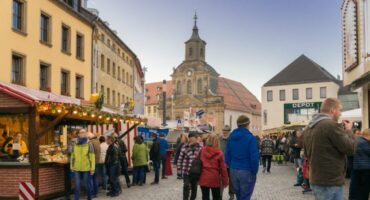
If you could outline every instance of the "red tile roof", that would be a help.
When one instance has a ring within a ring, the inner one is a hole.
[[[218,80],[218,95],[224,97],[224,102],[226,106],[226,108],[231,110],[247,112],[257,114],[261,114],[261,104],[257,98],[241,83],[233,80],[228,79],[223,77],[219,77]]]
[[[146,105],[151,105],[156,104],[158,103],[157,98],[156,96],[162,94],[162,87],[163,83],[161,82],[152,82],[154,83],[149,83],[145,84],[145,95],[147,99],[146,101]],[[166,94],[168,98],[169,97],[172,95],[172,81],[168,81],[166,82],[167,88]],[[160,90],[156,90],[159,86]]]
[[[218,95],[224,97],[224,102],[227,109],[257,114],[260,115],[261,113],[261,104],[257,98],[241,83],[233,80],[228,79],[223,77],[218,77]],[[149,83],[145,85],[146,89],[146,94],[147,98],[146,105],[150,105],[157,104],[157,100],[156,95],[161,94],[161,90],[157,91],[157,87],[162,87],[162,82],[155,82],[153,83]],[[172,95],[172,81],[167,81],[167,93],[168,97]]]

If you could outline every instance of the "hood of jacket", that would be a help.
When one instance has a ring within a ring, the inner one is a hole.
[[[314,114],[311,120],[308,125],[309,128],[313,128],[316,125],[321,121],[323,120],[330,119],[330,120],[332,119],[328,114],[322,113],[316,113],[318,114]]]
[[[206,146],[208,147],[203,148],[201,152],[206,159],[213,159],[221,155],[221,150],[211,147]]]

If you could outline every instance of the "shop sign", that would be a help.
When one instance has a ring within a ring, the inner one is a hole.
[[[306,122],[310,120],[311,120],[313,115],[319,112],[322,102],[303,102],[299,103],[294,103],[284,104],[284,124],[289,124],[297,122]]]

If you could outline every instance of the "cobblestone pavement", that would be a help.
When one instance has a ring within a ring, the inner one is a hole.
[[[257,200],[314,200],[313,194],[302,194],[302,189],[299,187],[293,187],[295,180],[295,168],[291,165],[274,165],[273,163],[270,174],[263,174],[261,169],[259,172],[256,185],[252,199]],[[102,200],[107,199],[143,200],[182,200],[182,180],[177,180],[175,176],[169,176],[169,178],[165,180],[161,180],[159,185],[152,186],[149,184],[153,179],[153,172],[147,173],[147,184],[142,186],[135,186],[130,188],[126,188],[126,185],[121,185],[124,187],[121,196],[114,198],[109,198],[104,193],[100,193],[96,199]],[[348,197],[348,183],[346,183],[345,190],[345,197]],[[201,192],[199,187],[198,189],[197,200],[201,200]],[[227,192],[224,192],[224,199],[228,199]],[[124,183],[123,177],[121,175],[121,183]]]

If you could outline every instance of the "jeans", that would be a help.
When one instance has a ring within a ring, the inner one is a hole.
[[[144,183],[144,176],[145,170],[145,166],[136,166],[134,169],[134,174],[135,180],[132,180],[135,182],[133,183],[142,184]]]
[[[300,158],[294,158],[294,163],[296,168],[302,167],[302,159]]]
[[[87,194],[87,199],[90,200],[92,199],[93,187],[91,183],[93,183],[92,182],[89,177],[90,177],[90,172],[88,171],[76,171],[74,172],[75,176],[75,183],[76,183],[75,187],[74,198],[75,200],[79,200],[80,199],[81,181],[81,177],[83,181],[83,185],[85,186]]]
[[[166,176],[165,174],[166,166],[166,155],[161,155],[161,159],[162,169],[162,178]]]
[[[314,193],[315,197],[316,200],[342,200],[344,199],[343,194],[343,187],[341,186],[328,186],[330,187],[324,186],[319,186],[311,184],[311,187]]]
[[[107,188],[107,175],[106,168],[104,164],[98,164],[96,167],[97,175],[101,177],[102,179],[102,186],[103,190],[106,190]]]
[[[93,175],[91,176],[90,174],[90,179],[92,187],[93,185],[92,192],[93,196],[96,196],[98,194],[99,180],[98,181],[97,166],[99,164],[96,164],[95,167],[95,171]]]
[[[153,161],[153,166],[155,174],[155,178],[154,181],[155,183],[159,183],[159,177],[160,165],[160,161],[158,160],[153,160],[152,163]]]
[[[349,200],[367,200],[369,199],[370,189],[370,170],[353,170],[352,172],[351,179],[349,196]]]
[[[254,188],[256,181],[256,175],[246,170],[230,169],[231,176],[231,180],[233,185],[236,196],[238,200],[250,200],[252,196]]]
[[[107,170],[109,171],[109,183],[111,188],[110,193],[114,194],[118,194],[120,192],[119,179],[119,166],[117,163],[116,165],[110,166],[109,166]]]
[[[210,200],[210,189],[212,192],[212,200],[219,200],[223,199],[221,197],[221,189],[219,188],[212,188],[201,186],[202,196],[202,200]]]
[[[190,175],[184,175],[183,180],[184,185],[183,186],[183,200],[188,200],[189,198],[189,194],[191,189],[191,191],[190,200],[194,200],[196,199],[197,191],[197,182],[196,180],[192,180],[189,176]]]
[[[267,172],[270,172],[271,164],[272,155],[266,155],[262,156],[262,158],[263,168],[266,169],[266,161],[267,163]]]

